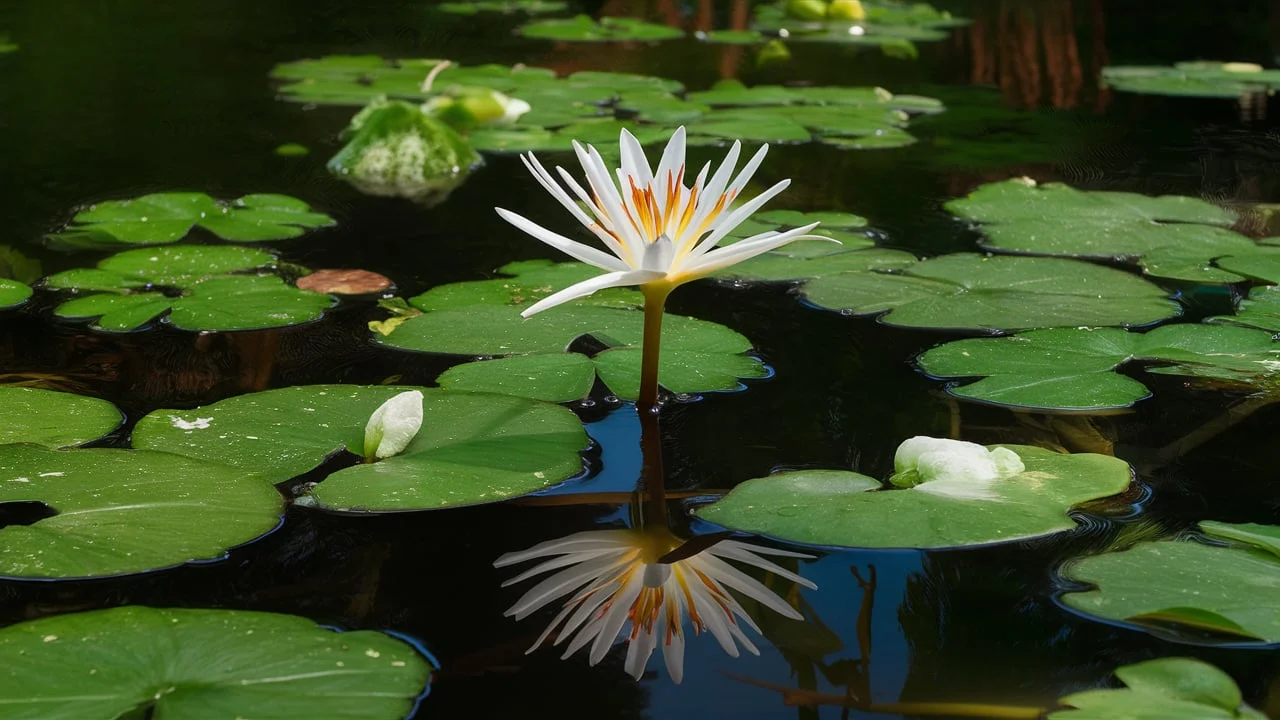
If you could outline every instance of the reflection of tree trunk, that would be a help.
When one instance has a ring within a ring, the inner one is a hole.
[[[694,28],[699,31],[708,32],[714,29],[714,7],[713,0],[699,0],[694,21]]]
[[[734,78],[738,76],[743,56],[745,50],[743,46],[726,44],[721,46],[719,73],[720,78]],[[750,0],[733,0],[730,17],[730,29],[737,30],[744,30],[748,28],[750,12]]]
[[[1093,50],[1092,66],[1095,82],[1099,72],[1110,63],[1107,50],[1105,26],[1105,12],[1102,6],[1103,0],[1093,0],[1091,5]],[[1095,111],[1102,112],[1109,105],[1111,97],[1110,89],[1099,87],[1095,101]]]

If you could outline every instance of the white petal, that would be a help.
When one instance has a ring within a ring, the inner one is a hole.
[[[557,557],[538,564],[513,577],[506,580],[500,586],[505,587],[519,583],[530,578],[549,571],[578,564],[588,560],[604,556],[618,556],[619,550],[612,548],[591,551],[582,551]],[[620,563],[626,563],[625,559],[616,558]]]
[[[566,604],[561,610],[546,627],[540,635],[530,647],[525,652],[526,655],[531,653],[543,644],[552,631],[556,628],[573,607],[573,604]],[[557,638],[557,643],[564,635],[564,633],[560,633]]]
[[[630,641],[624,666],[625,670],[636,680],[640,680],[657,643],[656,634],[641,630],[635,639]]]
[[[786,617],[799,620],[803,616],[762,584],[742,571],[715,557],[705,554],[697,558],[698,563],[706,573],[722,584],[737,591]]]
[[[626,271],[609,273],[589,279],[566,288],[539,301],[522,312],[521,316],[527,318],[536,313],[573,300],[590,295],[602,289],[627,286],[638,285],[664,277],[666,273],[646,270],[628,270]]]
[[[654,241],[645,245],[644,252],[641,262],[641,268],[645,270],[659,272],[665,275],[670,272],[675,253],[675,249],[670,238],[664,233]]]
[[[689,257],[694,258],[706,253],[730,232],[758,210],[764,204],[789,186],[791,180],[787,179],[779,182],[753,199],[713,222],[711,232],[703,239],[688,253]],[[817,223],[807,226],[800,234],[816,227]],[[796,230],[780,233],[784,236]]]
[[[638,141],[627,129],[623,128],[620,134],[620,151],[622,170],[636,181],[636,185],[642,189],[649,186],[653,180],[653,174],[642,147]],[[623,183],[622,187],[624,194],[628,187]]]
[[[757,548],[732,541],[723,541],[708,549],[708,553],[719,557],[731,559],[763,569],[778,576],[811,589],[816,589],[817,585],[801,576],[763,558],[757,557],[754,553]],[[800,557],[812,557],[810,556],[796,555]]]
[[[696,232],[704,220],[715,207],[719,199],[724,192],[735,167],[741,150],[741,141],[735,141],[721,164],[700,194],[698,200],[698,204],[687,226],[687,232]],[[683,244],[697,240],[693,237],[682,237],[676,239]],[[727,208],[722,208],[720,212],[724,212]]]
[[[583,187],[562,167],[557,166],[556,170],[581,201],[590,209],[600,226],[600,230],[592,229],[612,252],[632,266],[636,265],[636,260],[629,246],[618,241],[611,233],[619,233],[618,228],[610,217],[603,213]]]
[[[760,651],[741,629],[737,624],[731,623],[729,627],[730,631],[738,642],[748,651],[754,655],[759,656]]]
[[[637,573],[631,580],[619,590],[615,597],[613,604],[604,618],[600,632],[592,643],[590,653],[590,664],[594,665],[600,661],[608,651],[627,620],[630,609],[642,589],[642,584]]]
[[[680,126],[673,134],[666,146],[662,155],[655,175],[656,185],[655,191],[660,207],[664,210],[669,187],[668,182],[675,183],[677,174],[684,165],[686,150],[686,135],[684,126]]]
[[[571,213],[575,219],[603,241],[610,250],[625,262],[627,256],[617,242],[601,225],[588,216],[574,200],[570,197],[532,153],[519,156],[522,162],[539,183]],[[569,179],[571,188],[577,184],[562,169],[558,168]]]
[[[677,623],[676,629],[671,635],[669,639],[664,638],[663,655],[666,666],[672,680],[676,684],[680,684],[683,678],[685,643],[683,628]],[[667,610],[665,604],[659,615],[657,628],[665,627]],[[678,623],[683,618],[677,618]]]
[[[506,553],[493,562],[495,567],[504,567],[534,558],[609,547],[625,550],[634,549],[635,544],[632,532],[628,530],[588,530],[542,542],[523,551]]]
[[[589,146],[585,148],[575,140],[573,145],[587,177],[588,183],[599,199],[602,209],[613,221],[614,229],[627,244],[640,245],[644,240],[625,215],[623,201],[607,167],[594,147]]]
[[[619,258],[584,244],[577,242],[544,228],[517,214],[502,208],[494,208],[503,219],[532,236],[576,259],[602,269],[613,271],[625,270],[628,266]]]
[[[565,570],[548,577],[534,586],[503,614],[520,620],[560,597],[574,592],[583,586],[597,580],[601,575],[606,574],[613,564],[613,558],[600,558],[586,561],[570,569]]]
[[[385,458],[393,456],[403,451],[420,430],[423,422],[423,395],[420,391],[415,390],[400,393],[386,401],[375,410],[367,422],[364,437],[364,454],[366,458]]]
[[[802,234],[813,226],[808,226],[766,237],[758,237],[751,242],[742,241],[723,247],[715,249],[695,257],[687,257],[676,263],[675,272],[701,277],[746,260],[795,241],[803,239],[819,239],[832,240],[821,236],[808,235]]]
[[[757,170],[767,154],[769,148],[769,144],[764,144],[752,157],[735,179],[729,186],[727,192],[735,196],[746,186]]]
[[[554,644],[558,645],[589,618],[597,609],[614,595],[619,588],[618,583],[614,582],[585,597],[579,602],[575,611],[568,619]]]

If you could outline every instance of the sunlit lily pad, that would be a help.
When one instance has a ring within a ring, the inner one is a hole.
[[[376,342],[405,350],[462,355],[522,355],[565,352],[576,339],[590,334],[604,349],[592,358],[598,375],[618,397],[633,399],[638,391],[643,317],[640,293],[629,290],[607,291],[525,319],[519,311],[557,290],[600,273],[597,269],[578,263],[552,264],[546,261],[531,261],[507,265],[499,271],[513,277],[484,281],[455,283],[435,288],[409,301],[425,313],[404,322],[387,336],[376,338]],[[695,393],[740,389],[740,378],[764,377],[766,371],[757,359],[744,355],[752,346],[746,338],[724,326],[701,320],[668,314],[664,320],[660,383],[674,393]],[[500,392],[513,392],[520,385],[502,381]],[[547,392],[531,383],[529,393],[542,398]],[[518,363],[502,367],[520,368]]]
[[[1070,580],[1095,586],[1095,590],[1067,592],[1061,600],[1070,607],[1090,615],[1149,628],[1178,628],[1219,633],[1225,642],[1280,642],[1280,594],[1274,591],[1280,584],[1280,559],[1275,546],[1277,527],[1204,522],[1200,529],[1211,537],[1233,541],[1231,545],[1208,544],[1191,540],[1171,540],[1139,543],[1128,550],[1089,557],[1067,563],[1062,572]]]
[[[42,389],[21,387],[0,387],[0,445],[12,443],[30,443],[49,448],[59,448],[79,445],[99,438],[117,428],[123,420],[122,412],[111,403],[101,399]]]
[[[29,445],[4,445],[0,447],[0,503],[44,503],[57,513],[30,525],[13,524],[0,528],[0,576],[35,578],[68,578],[109,576],[153,570],[193,561],[221,559],[228,549],[249,542],[275,529],[283,511],[283,497],[270,485],[237,468],[156,452],[104,449],[50,450]]]
[[[1173,657],[1157,659],[1118,668],[1114,674],[1127,686],[1122,689],[1099,689],[1074,693],[1060,699],[1060,703],[1072,708],[1051,713],[1048,720],[1266,720],[1266,716],[1244,704],[1240,689],[1228,674],[1197,659]]]
[[[1221,98],[1238,98],[1244,95],[1266,92],[1280,86],[1280,70],[1263,68],[1249,63],[1232,63],[1198,61],[1180,63],[1170,66],[1115,66],[1103,68],[1101,72],[1102,81],[1110,88],[1119,91],[1158,95]]]
[[[900,45],[905,42],[942,40],[948,38],[950,29],[968,24],[968,20],[957,18],[926,3],[877,2],[870,0],[861,1],[862,17],[850,17],[831,12],[832,3],[821,0],[780,0],[776,3],[758,5],[752,23],[753,28],[770,33],[785,34],[789,42],[819,42],[861,45]]]
[[[144,717],[197,719],[230,718],[368,718],[372,720],[395,720],[409,716],[429,682],[433,667],[411,645],[385,634],[371,631],[337,632],[297,616],[232,610],[163,609],[129,606],[56,616],[25,622],[0,630],[0,703],[6,717],[48,720],[113,720]]]
[[[318,319],[334,302],[330,296],[300,289],[287,284],[277,275],[265,272],[277,261],[274,255],[258,250],[234,246],[175,246],[158,248],[131,250],[103,259],[95,269],[70,270],[45,278],[47,287],[90,293],[61,304],[54,313],[66,319],[95,319],[94,328],[116,332],[136,330],[162,316],[165,323],[181,329],[197,331],[225,331],[284,327]]]
[[[989,330],[1012,330],[1028,328],[1091,325],[1141,326],[1179,315],[1180,307],[1162,289],[1140,278],[1115,269],[1068,259],[1007,256],[985,257],[965,252],[932,258],[893,272],[854,270],[819,275],[799,286],[801,294],[815,306],[856,315],[881,315],[880,323],[905,327]]]
[[[695,511],[698,518],[738,530],[806,544],[874,548],[941,548],[1015,541],[1071,530],[1078,526],[1067,514],[1076,505],[1122,492],[1129,486],[1132,474],[1128,464],[1113,457],[1095,454],[1060,454],[1029,446],[1003,446],[1015,452],[1025,464],[1025,472],[994,482],[980,497],[960,497],[928,491],[928,481],[909,489],[882,489],[881,482],[849,471],[790,471],[741,483],[720,500]]]
[[[1256,328],[1274,333],[1280,333],[1280,286],[1254,287],[1245,299],[1241,301],[1235,315],[1219,316],[1211,318],[1212,322],[1232,324]]]
[[[519,32],[527,38],[535,38],[577,42],[644,41],[657,41],[684,37],[684,30],[628,17],[602,17],[598,22],[587,15],[578,15],[573,18],[537,21],[526,24],[519,28]]]
[[[331,472],[312,492],[308,501],[329,509],[362,511],[417,510],[491,502],[529,493],[577,475],[583,467],[579,453],[589,442],[576,415],[562,407],[517,397],[425,389],[422,428],[402,453],[376,462],[358,464]],[[135,447],[157,450],[228,465],[278,483],[307,473],[343,450],[362,455],[366,422],[379,405],[407,388],[386,386],[314,385],[286,388],[238,396],[192,410],[157,410],[140,420],[132,436]]]
[[[29,286],[16,280],[0,278],[0,309],[7,309],[19,306],[26,302],[31,296],[33,291]]]
[[[585,398],[591,391],[596,375],[596,368],[591,359],[578,353],[545,353],[541,354],[518,355],[460,364],[443,373],[436,381],[441,387],[456,390],[489,392],[554,402],[568,402]]]
[[[473,0],[468,2],[447,2],[439,4],[439,9],[445,12],[462,15],[472,15],[480,13],[497,12],[506,14],[523,13],[532,15],[558,13],[568,8],[568,3],[555,0]]]
[[[698,39],[713,44],[748,45],[763,44],[766,40],[764,34],[756,30],[729,30],[725,29],[698,33]]]
[[[1125,408],[1151,395],[1140,381],[1114,371],[1129,361],[1159,363],[1148,371],[1183,376],[1214,385],[1272,394],[1280,392],[1280,344],[1274,341],[1270,333],[1235,327],[1179,323],[1139,334],[1111,328],[1060,328],[1029,331],[1011,337],[959,340],[931,349],[918,358],[918,365],[925,373],[938,378],[983,378],[976,382],[948,387],[954,396],[995,404],[1040,409],[1077,410],[1101,410]]]
[[[1198,198],[1182,196],[1151,197],[1132,193],[1078,190],[1056,182],[1040,185],[1026,179],[1014,179],[981,186],[967,197],[947,203],[946,208],[957,216],[978,222],[985,237],[981,244],[990,249],[1029,254],[1137,261],[1149,275],[1202,283],[1227,283],[1245,280],[1240,274],[1214,264],[1214,259],[1241,255],[1236,263],[1247,266],[1255,254],[1280,260],[1280,248],[1260,246],[1227,228],[1235,221],[1235,214]]]
[[[55,236],[57,240],[78,245],[163,244],[177,242],[199,227],[225,240],[236,242],[257,242],[298,237],[308,230],[333,225],[335,221],[327,215],[316,212],[305,202],[284,195],[264,194],[247,195],[232,202],[220,202],[203,193],[172,192],[146,195],[132,200],[99,202],[75,214],[70,226]]]

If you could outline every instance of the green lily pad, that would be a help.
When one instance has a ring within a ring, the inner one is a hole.
[[[431,677],[432,666],[406,642],[374,631],[336,632],[297,616],[232,610],[164,609],[127,606],[110,609],[62,615],[20,623],[0,631],[0,703],[6,717],[51,720],[111,720],[147,717],[210,720],[217,718],[362,718],[393,720],[409,716]]]
[[[1156,659],[1119,668],[1114,672],[1127,688],[1092,690],[1076,693],[1060,698],[1059,703],[1073,708],[1050,713],[1049,720],[1266,720],[1266,716],[1244,704],[1240,689],[1228,674],[1197,659],[1173,657]]]
[[[685,33],[680,29],[627,17],[602,17],[598,22],[587,15],[578,15],[572,18],[536,21],[521,26],[518,30],[525,37],[562,41],[583,42],[649,41],[658,41],[684,37]]]
[[[765,35],[757,30],[733,30],[726,29],[697,33],[698,40],[714,44],[750,45],[763,44],[766,40]]]
[[[102,260],[95,269],[70,270],[45,279],[47,287],[91,293],[63,303],[54,312],[66,319],[94,319],[96,329],[117,332],[137,330],[160,316],[172,327],[195,331],[227,331],[284,327],[318,319],[335,302],[329,295],[303,290],[286,284],[279,276],[265,273],[231,274],[265,269],[275,263],[275,256],[263,251],[235,246],[177,246],[125,251]]]
[[[539,490],[577,475],[582,469],[581,452],[589,442],[576,415],[563,407],[526,399],[497,395],[425,389],[422,428],[402,453],[377,462],[364,463],[331,472],[308,496],[309,502],[328,509],[358,511],[420,510],[492,502]],[[134,446],[224,464],[277,483],[298,477],[322,464],[326,458],[343,450],[361,454],[366,423],[376,407],[407,388],[386,386],[310,385],[242,395],[191,410],[157,410],[140,420],[133,434]]]
[[[123,420],[122,412],[109,401],[62,392],[27,387],[0,387],[0,445],[15,443],[29,443],[52,449],[80,445],[100,438],[118,427]]]
[[[788,41],[880,46],[899,46],[908,41],[936,41],[946,39],[950,29],[968,24],[968,20],[956,17],[925,3],[874,2],[870,0],[862,1],[863,17],[840,17],[829,10],[832,4],[821,0],[780,0],[776,3],[757,5],[752,22],[753,29],[775,34],[785,34]]]
[[[695,510],[697,517],[729,528],[805,544],[871,548],[944,548],[1017,541],[1070,530],[1078,526],[1067,514],[1076,505],[1123,492],[1133,477],[1128,464],[1111,456],[1092,454],[1060,454],[1028,446],[1003,446],[1015,452],[1025,464],[1025,472],[992,483],[981,497],[959,497],[923,490],[928,482],[909,489],[885,489],[875,480],[850,471],[793,471],[743,482],[718,501]]]
[[[1267,92],[1280,86],[1280,70],[1267,70],[1250,64],[1199,61],[1179,63],[1171,66],[1115,66],[1102,68],[1101,79],[1106,86],[1118,91],[1183,97],[1236,98],[1249,94]]]
[[[0,279],[11,279],[29,285],[39,280],[43,275],[41,262],[37,259],[27,257],[20,251],[10,246],[0,245]]]
[[[252,541],[278,527],[283,511],[283,497],[271,486],[239,469],[158,452],[106,449],[51,450],[30,445],[4,445],[0,447],[0,502],[43,502],[57,513],[30,525],[10,525],[0,529],[0,576],[31,578],[76,578],[113,576],[170,567],[189,562],[224,558],[228,549]]]
[[[298,237],[308,230],[335,224],[330,216],[313,211],[305,202],[288,196],[271,194],[252,194],[231,202],[220,202],[203,193],[172,192],[146,195],[132,200],[99,202],[75,214],[70,226],[53,236],[55,240],[76,245],[163,244],[176,242],[186,237],[194,227],[199,227],[225,240],[236,242],[258,242]]]
[[[1280,595],[1274,591],[1280,584],[1280,559],[1272,546],[1260,547],[1256,538],[1259,526],[1235,526],[1225,523],[1201,523],[1201,530],[1212,537],[1245,542],[1224,546],[1185,540],[1142,542],[1124,551],[1093,556],[1070,562],[1062,570],[1064,576],[1076,582],[1092,585],[1097,589],[1065,593],[1060,599],[1068,606],[1092,616],[1138,625],[1143,628],[1171,626],[1218,632],[1231,642],[1250,641],[1280,643]],[[1262,526],[1266,536],[1273,540],[1277,528]]]
[[[1211,317],[1211,322],[1239,325],[1265,330],[1274,333],[1280,333],[1280,286],[1254,287],[1245,299],[1241,301],[1235,315]]]
[[[14,280],[0,278],[0,310],[13,308],[22,305],[30,298],[33,293],[32,288],[25,284]]]
[[[1114,269],[1068,259],[1007,256],[986,257],[969,253],[958,253],[929,259],[893,272],[858,269],[819,275],[799,286],[802,295],[816,306],[855,315],[882,315],[879,322],[892,326],[930,328],[1004,330],[1045,327],[1092,325],[1141,326],[1179,315],[1180,306],[1158,287],[1142,279]]]
[[[1120,365],[1130,361],[1162,363],[1149,372],[1184,376],[1200,382],[1270,394],[1280,392],[1280,346],[1269,333],[1234,327],[1196,324],[1177,324],[1138,334],[1110,328],[1060,328],[1029,331],[1010,337],[960,340],[941,345],[922,354],[916,361],[923,372],[937,378],[983,378],[974,383],[948,387],[950,395],[1011,407],[1062,410],[1102,410],[1127,408],[1151,393],[1140,381],[1114,372]]]
[[[481,391],[559,403],[583,399],[591,392],[597,369],[590,358],[576,353],[519,355],[461,364],[440,375],[437,381],[441,387],[457,391]]]
[[[599,270],[583,264],[531,261],[509,264],[498,271],[512,277],[444,285],[409,300],[425,313],[407,320],[388,335],[375,338],[377,343],[410,351],[465,355],[501,355],[562,354],[578,338],[589,334],[608,348],[592,357],[597,373],[617,396],[633,400],[638,392],[640,352],[643,329],[642,296],[633,290],[610,290],[522,319],[520,311],[557,290],[599,274]],[[661,385],[676,394],[740,389],[740,378],[763,377],[767,372],[757,359],[742,355],[752,347],[746,338],[720,324],[669,314],[664,318],[662,355],[659,371]],[[514,392],[519,383],[502,381],[499,392]],[[546,394],[537,384],[529,384],[527,392],[536,397]]]
[[[984,236],[981,245],[989,249],[1028,254],[1137,261],[1148,275],[1202,283],[1232,283],[1246,279],[1213,260],[1238,255],[1237,265],[1249,265],[1254,254],[1280,261],[1280,249],[1263,247],[1227,228],[1235,221],[1235,214],[1198,198],[1182,196],[1151,197],[1132,193],[1078,190],[1059,183],[1039,185],[1023,178],[983,185],[967,197],[947,203],[945,207],[953,214],[979,223]]]
[[[438,5],[439,10],[449,13],[463,15],[472,15],[480,13],[495,12],[506,14],[523,13],[532,15],[557,13],[567,9],[568,3],[555,0],[475,0],[467,2],[446,2]]]

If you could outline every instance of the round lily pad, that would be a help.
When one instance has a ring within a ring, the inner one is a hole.
[[[616,395],[632,400],[638,393],[643,318],[641,294],[631,290],[610,290],[524,319],[519,311],[555,291],[599,274],[598,270],[582,264],[532,261],[510,264],[499,271],[511,276],[493,280],[456,283],[437,287],[409,301],[425,313],[406,320],[387,335],[375,338],[378,343],[404,350],[462,355],[500,355],[563,354],[577,338],[590,335],[602,348],[592,359],[596,372]],[[674,393],[695,393],[741,389],[741,378],[763,377],[767,373],[759,360],[743,354],[752,348],[749,340],[722,325],[668,313],[664,319],[662,352],[659,371],[661,385]],[[474,382],[483,377],[495,387],[482,389],[511,393],[519,390],[522,364],[507,364],[484,370],[462,370]],[[529,396],[546,397],[544,385],[530,382],[526,387]],[[514,379],[501,378],[499,372],[515,372]]]
[[[366,462],[330,473],[310,494],[307,501],[328,509],[360,511],[420,510],[491,502],[539,490],[579,474],[583,467],[580,453],[589,443],[578,417],[563,407],[523,398],[435,389],[424,389],[422,428],[401,453],[376,462]],[[237,396],[191,410],[158,410],[141,419],[133,433],[134,446],[227,465],[279,483],[307,473],[341,450],[362,454],[366,421],[383,402],[410,388],[387,386],[313,385],[286,388]]]
[[[823,0],[780,0],[775,3],[757,5],[751,27],[762,31],[786,36],[788,42],[816,42],[840,44],[882,46],[889,56],[913,58],[918,54],[911,42],[943,40],[949,36],[947,30],[968,24],[968,20],[955,17],[926,3],[907,3],[864,1],[854,9],[845,4],[843,8]]]
[[[1072,530],[1078,525],[1067,515],[1074,505],[1124,492],[1133,477],[1128,464],[1113,457],[1095,454],[1060,454],[1028,446],[1003,446],[1015,452],[1026,466],[1023,473],[994,482],[976,497],[959,497],[922,490],[929,482],[907,489],[883,489],[879,481],[848,471],[794,471],[746,481],[718,501],[695,511],[699,518],[733,529],[806,544],[871,548],[944,548],[1016,541]]]
[[[330,296],[293,287],[276,275],[249,271],[268,268],[275,264],[276,256],[259,250],[233,246],[174,246],[126,251],[102,260],[97,268],[72,270],[53,275],[45,279],[47,287],[91,293],[63,303],[54,312],[67,319],[95,319],[96,329],[119,332],[133,331],[162,316],[167,324],[181,329],[197,331],[232,331],[290,326],[317,319],[335,302]]]
[[[589,357],[575,353],[519,355],[461,364],[448,370],[437,379],[439,386],[454,390],[489,392],[560,403],[583,399],[590,393],[596,376],[596,367]]]
[[[29,443],[52,449],[78,445],[100,438],[118,427],[123,420],[122,412],[109,401],[62,392],[34,388],[16,387],[0,387],[0,445],[15,443]]]
[[[29,445],[0,445],[0,502],[40,502],[57,513],[30,525],[9,525],[0,529],[0,576],[31,578],[76,578],[110,576],[160,569],[192,561],[221,559],[230,548],[250,542],[278,527],[283,510],[283,499],[273,487],[240,469],[156,452],[106,449],[50,450]]]
[[[1181,307],[1158,287],[1138,277],[1110,268],[1070,259],[1005,256],[987,257],[969,253],[958,253],[929,259],[895,272],[856,270],[820,275],[800,286],[804,297],[818,307],[859,315],[881,315],[882,324],[904,327],[993,330],[1089,325],[1143,326],[1178,315]]]
[[[23,304],[32,296],[32,288],[25,284],[16,280],[0,278],[0,309],[9,309]]]
[[[474,0],[466,2],[449,2],[441,3],[437,6],[441,11],[461,15],[474,15],[480,13],[487,13],[496,12],[505,14],[524,13],[532,15],[543,14],[549,14],[563,11],[568,7],[568,3],[555,0]]]
[[[684,30],[628,17],[602,17],[598,22],[587,15],[578,15],[572,18],[535,21],[521,26],[518,30],[524,37],[576,42],[649,41],[658,41],[684,37]]]
[[[401,640],[373,631],[337,632],[297,616],[232,610],[161,609],[129,606],[56,616],[20,623],[0,631],[0,703],[6,717],[51,720],[110,720],[147,717],[210,720],[217,718],[361,718],[395,720],[409,716],[429,681],[433,669],[420,653]]]
[[[1266,393],[1280,392],[1280,344],[1274,341],[1270,333],[1235,327],[1180,323],[1139,334],[1111,328],[1058,328],[1023,332],[1011,337],[959,340],[933,348],[917,358],[918,365],[926,374],[939,378],[983,378],[974,383],[948,386],[948,393],[958,397],[1014,407],[1063,410],[1102,410],[1126,408],[1151,394],[1139,380],[1114,372],[1120,365],[1130,361],[1162,363],[1148,371],[1183,376],[1233,388]]]
[[[288,196],[273,194],[251,194],[231,202],[220,202],[203,193],[172,192],[146,195],[132,200],[100,202],[77,213],[68,227],[56,236],[60,240],[76,244],[110,245],[129,244],[160,244],[178,242],[197,226],[223,239],[236,242],[257,242],[298,237],[310,229],[333,225],[335,221],[327,215],[313,211],[307,203]]]
[[[1245,280],[1242,275],[1214,264],[1215,259],[1231,256],[1244,256],[1238,263],[1247,267],[1253,255],[1280,256],[1276,248],[1265,248],[1228,229],[1235,220],[1235,214],[1198,198],[1179,196],[1151,197],[1132,193],[1078,190],[1059,183],[1037,184],[1024,178],[983,185],[967,197],[947,203],[945,207],[953,214],[979,223],[985,238],[980,243],[990,249],[1029,254],[1137,261],[1149,275],[1201,283],[1230,283]]]
[[[1048,714],[1049,720],[1267,720],[1265,715],[1243,704],[1241,691],[1232,678],[1220,670],[1197,659],[1174,657],[1157,659],[1118,668],[1114,674],[1125,684],[1126,688],[1089,690],[1072,694],[1060,699],[1059,703],[1073,708]]]
[[[1128,550],[1089,557],[1070,562],[1061,570],[1068,579],[1096,587],[1092,590],[1065,593],[1060,599],[1068,606],[1092,616],[1138,625],[1144,629],[1181,627],[1195,631],[1210,631],[1220,634],[1225,642],[1280,642],[1280,595],[1274,591],[1280,582],[1280,527],[1204,522],[1200,529],[1211,537],[1234,541],[1232,545],[1208,544],[1191,540],[1171,540],[1139,543]]]
[[[1249,63],[1231,63],[1204,61],[1178,63],[1172,66],[1115,66],[1102,68],[1101,75],[1103,83],[1112,89],[1126,92],[1183,97],[1236,98],[1249,94],[1266,92],[1280,85],[1280,70],[1263,68]]]

